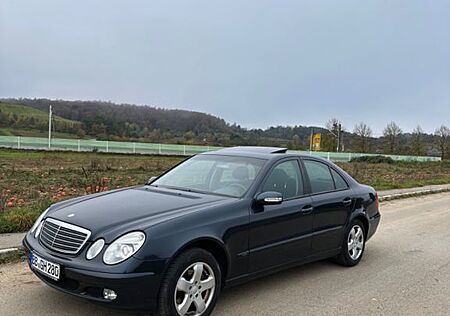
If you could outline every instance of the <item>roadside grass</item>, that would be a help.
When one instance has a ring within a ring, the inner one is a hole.
[[[181,157],[91,153],[63,152],[25,151],[0,149],[0,233],[22,232],[29,229],[39,214],[51,204],[61,200],[98,192],[145,183],[151,176],[158,175],[185,158]],[[373,186],[379,190],[399,188],[405,188],[435,184],[450,183],[450,162],[405,162],[383,163],[353,162],[338,163],[341,167],[360,182]]]
[[[22,207],[17,207],[4,211],[0,213],[0,233],[8,233],[23,232],[28,230],[32,226],[34,222],[41,212],[48,208],[52,203],[49,199],[42,199],[44,200],[39,200],[35,203]]]

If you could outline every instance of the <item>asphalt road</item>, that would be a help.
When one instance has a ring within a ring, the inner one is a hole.
[[[382,219],[378,232],[368,244],[364,258],[358,266],[353,268],[343,268],[327,261],[310,264],[283,272],[236,287],[224,291],[214,315],[400,315],[450,315],[450,193],[443,193],[429,196],[386,202],[381,205]],[[58,292],[47,287],[28,271],[25,263],[0,265],[0,315],[140,315],[103,308]]]

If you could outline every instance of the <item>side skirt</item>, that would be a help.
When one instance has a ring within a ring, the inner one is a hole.
[[[224,287],[227,288],[242,284],[255,279],[270,275],[287,269],[298,266],[317,261],[333,257],[339,254],[342,248],[338,248],[338,249],[326,251],[303,258],[299,260],[291,261],[285,263],[252,273],[239,276],[225,281]]]

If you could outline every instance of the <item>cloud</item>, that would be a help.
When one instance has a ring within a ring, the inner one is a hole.
[[[338,3],[319,1],[132,1],[78,1],[74,2],[7,0],[0,3],[0,97],[42,97],[76,99],[99,99],[205,111],[248,127],[262,127],[281,124],[318,125],[333,116],[340,117],[350,129],[359,121],[366,121],[378,133],[388,121],[395,120],[407,131],[420,123],[428,133],[450,118],[450,43],[448,39],[450,3],[446,1],[400,1],[392,2],[370,1],[342,1]]]

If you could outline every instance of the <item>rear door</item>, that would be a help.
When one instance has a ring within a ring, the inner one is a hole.
[[[280,192],[283,196],[283,202],[278,205],[269,205],[254,207],[250,219],[250,236],[249,240],[250,272],[254,272],[291,262],[310,255],[311,251],[312,211],[312,198],[305,195],[305,182],[300,167],[298,158],[279,161],[269,172],[258,193],[270,191]]]
[[[313,224],[312,253],[319,253],[324,251],[338,249],[341,245],[345,226],[353,205],[352,192],[345,180],[336,170],[325,163],[316,160],[308,159],[303,159],[303,165],[309,180],[313,209]]]

